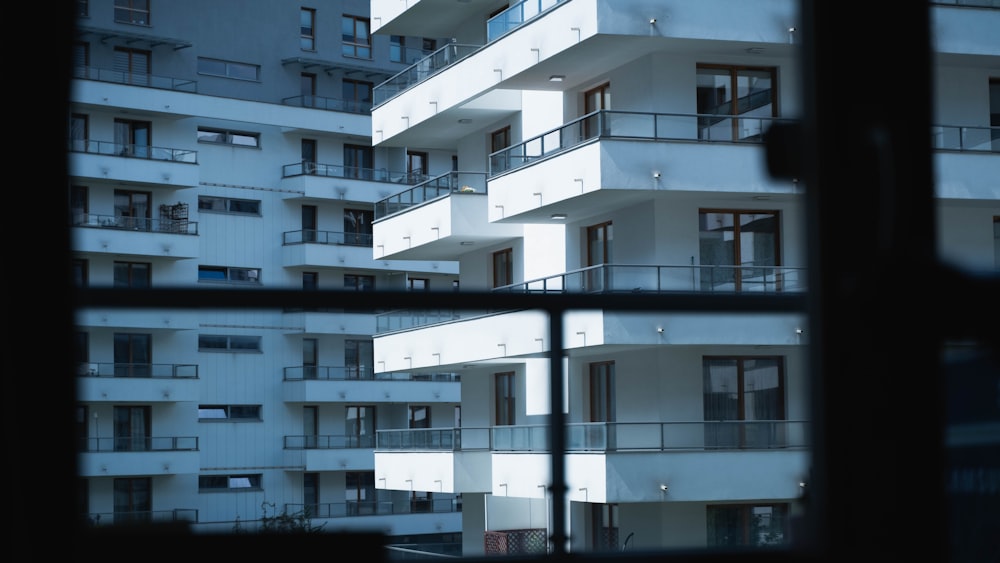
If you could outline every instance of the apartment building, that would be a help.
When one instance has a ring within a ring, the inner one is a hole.
[[[311,3],[83,0],[76,2],[68,123],[68,187],[74,275],[78,288],[189,288],[233,292],[261,289],[455,291],[459,264],[452,260],[399,260],[373,256],[372,229],[377,201],[453,168],[452,152],[438,148],[419,153],[393,147],[372,147],[370,112],[374,87],[435,50],[439,37],[373,36],[367,0],[318,0]],[[460,530],[461,495],[375,489],[373,448],[377,429],[453,425],[460,404],[459,373],[435,368],[376,373],[372,346],[377,310],[290,307],[243,311],[221,308],[132,309],[95,307],[75,312],[79,515],[95,526],[136,522],[181,521],[200,533],[251,532],[292,520],[323,531],[374,530],[404,542],[453,542]]]
[[[807,201],[797,179],[772,176],[766,165],[764,135],[773,125],[802,117],[799,3],[793,0],[683,2],[667,0],[371,0],[373,36],[451,37],[432,54],[374,87],[371,138],[375,149],[453,153],[455,168],[375,202],[373,246],[375,260],[457,261],[462,289],[509,294],[801,294],[808,291]],[[453,427],[437,418],[430,428],[378,430],[374,470],[378,490],[461,495],[464,556],[551,552],[553,529],[566,530],[564,552],[787,546],[794,540],[794,520],[804,512],[811,471],[809,324],[803,312],[784,310],[729,313],[597,309],[566,312],[554,334],[543,311],[523,310],[386,311],[373,340],[376,373],[439,369],[461,374],[461,423]],[[1000,13],[992,2],[931,2],[934,90],[932,138],[938,252],[945,261],[970,272],[995,271],[1000,259]],[[856,105],[863,114],[866,96],[905,96],[906,84],[858,84]],[[564,462],[552,460],[554,406],[566,423]],[[554,466],[564,463],[565,483],[553,483]],[[867,217],[876,201],[857,201]],[[901,284],[918,272],[899,272]]]

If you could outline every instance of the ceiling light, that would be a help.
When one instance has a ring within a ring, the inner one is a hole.
[[[552,75],[548,78],[550,82],[561,82],[565,79],[565,75]]]
[[[460,245],[465,246],[473,245],[475,243],[471,241],[462,241],[461,240]]]
[[[551,215],[551,219],[556,220],[563,220],[567,218],[567,214],[557,213]]]
[[[472,120],[467,118],[463,118],[458,120],[458,123],[463,124],[468,124],[472,122]]]

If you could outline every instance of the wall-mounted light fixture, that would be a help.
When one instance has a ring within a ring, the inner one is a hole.
[[[560,82],[564,81],[565,77],[564,75],[552,75],[548,78],[550,82]]]
[[[668,490],[669,488],[667,484],[660,484],[659,489],[660,487],[660,491],[664,493],[668,492]]]
[[[655,171],[652,176],[653,176],[654,179],[658,179],[661,177],[661,173],[659,171]]]
[[[649,19],[649,24],[653,25],[656,24],[657,20],[655,17]]]

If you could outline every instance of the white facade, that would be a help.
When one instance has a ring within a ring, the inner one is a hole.
[[[375,35],[432,35],[454,38],[442,51],[376,87],[371,134],[376,148],[454,151],[463,174],[482,174],[486,182],[467,192],[455,184],[424,200],[402,190],[375,204],[374,246],[376,259],[458,261],[462,288],[523,292],[804,291],[807,261],[802,188],[768,175],[761,136],[775,120],[799,117],[797,1],[545,0],[482,2],[371,0]],[[803,509],[801,498],[809,478],[809,403],[806,318],[788,313],[718,315],[603,311],[570,313],[564,318],[567,518],[570,551],[665,548],[789,542],[789,520]],[[455,440],[403,447],[418,432],[388,431],[374,454],[377,487],[389,490],[440,490],[463,494],[463,555],[521,551],[483,546],[527,535],[525,551],[543,550],[550,523],[551,463],[545,426],[549,412],[548,331],[544,314],[527,311],[456,312],[431,318],[399,315],[375,336],[374,360],[379,372],[437,368],[462,373],[460,429],[433,425]],[[996,269],[1000,209],[1000,39],[1000,9],[933,5],[936,90],[933,134],[941,257],[971,270]],[[858,96],[887,95],[878,85],[858,84]]]
[[[371,24],[367,0],[323,0],[305,5],[260,1],[150,3],[151,11],[116,9],[112,0],[81,1],[73,54],[68,161],[75,268],[79,282],[92,287],[193,287],[239,291],[246,288],[340,288],[452,290],[459,269],[457,260],[404,261],[372,257],[371,224],[375,203],[408,183],[452,169],[451,154],[437,149],[419,170],[411,167],[404,149],[371,147],[370,89],[426,53],[420,37],[409,37],[402,49],[393,49],[388,37],[369,38],[361,26],[355,41],[343,37],[343,21]],[[82,514],[97,525],[134,520],[185,520],[199,533],[258,528],[262,516],[309,514],[323,530],[374,530],[411,541],[421,537],[444,541],[462,531],[457,495],[376,490],[374,484],[374,431],[385,428],[405,428],[430,418],[452,426],[461,395],[456,374],[436,369],[375,375],[370,352],[376,325],[374,313],[288,310],[247,311],[90,309],[78,311],[78,426]],[[313,9],[311,30],[303,28],[305,8]],[[354,424],[360,407],[371,424]]]

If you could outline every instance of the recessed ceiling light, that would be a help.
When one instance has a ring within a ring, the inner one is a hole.
[[[475,243],[471,241],[462,241],[461,240],[460,245],[465,246],[472,245]]]
[[[567,214],[557,213],[551,215],[551,219],[556,220],[563,220],[567,218]]]
[[[565,79],[565,75],[552,75],[548,78],[550,82],[561,82]]]
[[[463,124],[468,124],[472,122],[472,120],[467,118],[463,118],[458,120],[458,123]]]

